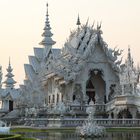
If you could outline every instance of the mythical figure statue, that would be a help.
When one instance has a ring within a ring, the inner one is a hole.
[[[99,137],[105,134],[105,128],[101,126],[99,126],[97,125],[95,119],[94,121],[95,107],[93,101],[91,101],[88,108],[87,107],[87,112],[89,115],[86,121],[84,122],[82,127],[77,127],[76,131],[77,131],[78,134],[82,137]]]

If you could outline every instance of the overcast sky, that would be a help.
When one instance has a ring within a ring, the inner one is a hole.
[[[55,46],[61,48],[68,37],[70,33],[70,30],[76,29],[76,22],[78,13],[79,13],[82,25],[84,24],[89,16],[89,23],[92,24],[93,22],[102,21],[103,38],[109,46],[110,48],[114,48],[117,44],[119,49],[124,49],[124,57],[126,53],[129,44],[131,47],[132,55],[136,63],[140,62],[140,0],[49,0],[49,15],[52,31],[54,34],[53,39],[57,42]],[[24,68],[23,64],[28,62],[28,55],[33,55],[33,47],[42,47],[37,44],[42,40],[41,35],[43,31],[45,19],[46,11],[46,0],[0,0],[0,63],[3,68],[3,80],[5,79],[6,69],[9,59],[9,55],[11,58],[11,62],[14,69],[13,72],[15,76],[15,80],[20,84],[24,83],[23,82],[24,77]]]

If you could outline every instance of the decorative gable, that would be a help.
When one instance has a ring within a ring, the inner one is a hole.
[[[13,100],[12,96],[11,95],[9,91],[6,96],[3,98],[6,100]]]

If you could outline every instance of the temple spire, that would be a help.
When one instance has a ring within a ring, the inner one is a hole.
[[[46,4],[47,8],[46,17],[45,26],[43,30],[44,30],[43,34],[41,35],[45,38],[38,44],[45,46],[51,46],[55,44],[56,42],[52,40],[54,39],[50,38],[54,35],[51,33],[51,29],[49,19],[48,7],[48,3]]]
[[[78,25],[78,29],[80,29],[80,25],[81,25],[79,14],[78,15],[77,21],[76,25]]]
[[[5,83],[6,88],[13,88],[15,83],[17,82],[13,79],[14,75],[12,73],[13,70],[11,66],[10,57],[9,59],[9,64],[7,69],[7,73],[6,77],[7,77],[4,83]]]

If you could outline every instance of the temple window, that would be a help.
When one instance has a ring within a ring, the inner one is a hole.
[[[53,95],[53,103],[55,103],[55,95]]]
[[[61,101],[63,102],[63,94],[61,97]]]
[[[59,94],[57,94],[57,104],[59,101]]]
[[[49,104],[51,101],[51,99],[49,95]]]
[[[77,98],[75,97],[77,96],[73,95],[73,101]]]
[[[47,98],[45,98],[44,104],[47,104]]]

